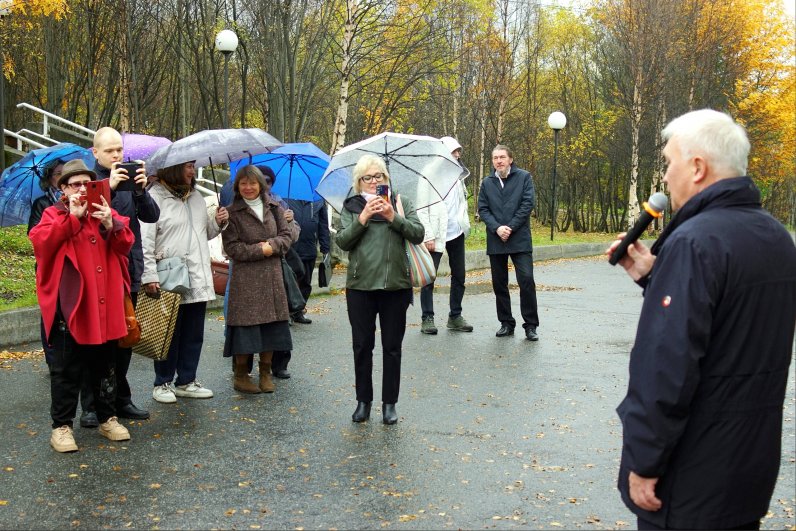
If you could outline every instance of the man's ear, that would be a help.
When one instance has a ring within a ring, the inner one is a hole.
[[[699,156],[695,156],[692,160],[693,170],[693,180],[694,184],[700,184],[704,181],[707,176],[708,172],[708,168],[707,163],[705,159]]]

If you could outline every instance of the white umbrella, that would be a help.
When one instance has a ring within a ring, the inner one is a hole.
[[[382,156],[387,166],[393,191],[411,199],[416,208],[421,208],[440,201],[447,195],[460,178],[465,178],[469,173],[461,166],[441,140],[434,137],[385,132],[343,148],[334,155],[316,190],[333,208],[340,212],[344,201],[351,191],[353,168],[361,157],[368,154]]]
[[[146,162],[148,170],[157,170],[183,163],[193,161],[196,167],[218,164],[224,164],[246,157],[270,151],[283,144],[271,135],[258,128],[246,129],[214,129],[201,131],[178,140],[159,149],[148,158]]]

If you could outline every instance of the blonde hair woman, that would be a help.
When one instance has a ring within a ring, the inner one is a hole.
[[[363,422],[369,419],[373,394],[372,371],[377,315],[380,326],[384,365],[382,386],[383,420],[384,424],[395,424],[398,418],[395,407],[399,395],[402,346],[406,323],[406,313],[413,295],[404,243],[404,239],[416,244],[423,242],[424,230],[410,201],[394,195],[389,189],[385,198],[377,194],[377,185],[390,185],[390,176],[384,161],[379,157],[367,155],[358,160],[353,172],[352,192],[344,202],[341,217],[342,228],[336,239],[338,246],[349,253],[346,287],[346,297],[349,320],[351,327],[355,370],[357,406],[351,418],[355,422]],[[405,215],[398,214],[399,206],[403,208]]]

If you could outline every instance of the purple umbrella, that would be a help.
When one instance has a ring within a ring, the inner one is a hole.
[[[124,160],[144,160],[160,148],[172,143],[169,139],[164,137],[130,133],[123,133],[122,138],[124,150]]]

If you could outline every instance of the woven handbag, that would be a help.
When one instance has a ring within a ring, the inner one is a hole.
[[[138,299],[135,311],[141,330],[141,337],[139,342],[133,347],[133,351],[138,354],[157,361],[162,361],[166,359],[173,336],[180,304],[182,296],[178,293],[161,290],[156,298],[143,292]]]

